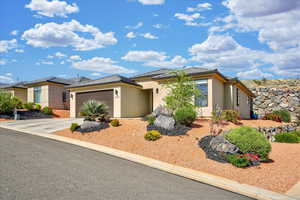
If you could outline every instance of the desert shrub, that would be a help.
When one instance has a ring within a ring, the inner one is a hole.
[[[159,139],[160,137],[161,139],[161,135],[159,131],[155,130],[150,130],[152,131],[148,131],[145,135],[144,138],[149,141],[154,141]]]
[[[280,116],[282,120],[282,121],[287,123],[291,122],[291,115],[289,111],[285,109],[281,109],[283,110],[278,110],[273,112],[273,114],[276,114]]]
[[[11,102],[13,104],[14,108],[21,109],[23,107],[23,103],[22,102],[19,98],[15,97],[12,97]]]
[[[90,100],[86,102],[85,102],[81,108],[81,115],[85,117],[85,120],[90,121],[94,121],[98,118],[103,119],[105,119],[108,114],[107,106],[106,105],[101,103],[94,100]]]
[[[50,108],[46,106],[46,108],[45,106],[42,110],[41,109],[42,113],[49,115],[52,115],[53,113],[53,112],[52,108]]]
[[[225,138],[230,142],[238,147],[239,147],[240,151],[244,153],[251,153],[259,155],[260,159],[264,160],[268,159],[268,155],[271,150],[271,144],[263,134],[259,132],[255,129],[250,127],[242,126],[243,127],[233,129],[231,130],[226,134],[225,133]]]
[[[41,110],[42,108],[40,104],[35,104],[34,107],[35,110]]]
[[[299,126],[300,126],[300,110],[296,111],[296,125]]]
[[[280,133],[275,135],[274,138],[275,136],[275,142],[286,143],[298,143],[300,141],[300,137],[295,133],[297,132],[283,132],[285,133]]]
[[[174,117],[176,122],[183,125],[187,126],[191,126],[192,124],[195,120],[197,116],[197,112],[196,112],[194,107],[192,106],[186,106],[179,108],[175,111],[175,115]]]
[[[72,123],[70,127],[70,131],[73,132],[77,130],[80,126],[76,123]]]
[[[273,113],[270,113],[266,114],[263,118],[263,120],[270,120],[278,122],[282,122],[282,117],[280,115]]]
[[[251,163],[249,159],[244,155],[236,154],[230,154],[226,156],[228,157],[227,158],[228,162],[237,167],[241,168],[249,166]]]
[[[238,122],[239,114],[239,112],[235,110],[224,110],[222,113],[223,119],[229,122],[236,123]]]
[[[153,125],[156,118],[154,115],[150,114],[151,115],[147,115],[146,118],[147,121],[149,125]]]
[[[110,123],[113,127],[117,127],[120,126],[120,121],[117,119],[113,119]]]
[[[223,126],[222,121],[224,120],[223,118],[222,111],[220,106],[216,104],[212,112],[212,119],[211,119],[209,124],[210,132],[211,135],[216,136],[220,135],[223,131]]]
[[[13,112],[14,108],[14,105],[12,101],[11,102],[12,98],[12,97],[11,93],[4,91],[0,90],[0,112],[1,114],[5,114]]]
[[[35,109],[34,106],[35,108],[35,103],[31,102],[27,102],[29,103],[25,103],[23,106],[24,108],[30,111],[34,110]]]

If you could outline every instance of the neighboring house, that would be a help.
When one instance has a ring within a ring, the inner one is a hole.
[[[31,81],[24,84],[27,88],[27,102],[33,102],[39,104],[43,107],[47,106],[54,109],[69,109],[70,105],[69,106],[70,101],[69,92],[66,88],[66,86],[68,86],[72,84],[76,84],[78,82],[83,82],[91,79],[83,77],[74,78],[70,79],[66,79],[55,77],[48,77],[42,79]]]
[[[13,96],[18,98],[24,103],[28,102],[27,101],[27,88],[28,87],[24,86],[25,82],[17,82],[19,83],[15,83],[6,85],[0,85],[0,89],[6,90],[7,91],[11,93],[12,95]]]
[[[116,117],[142,117],[152,112],[157,106],[164,104],[164,99],[168,93],[168,89],[163,86],[175,77],[169,69],[160,69],[129,78],[117,75],[105,77],[95,80],[74,84],[68,87],[70,91],[70,113],[71,117],[80,117],[80,109],[83,103],[91,99],[95,99],[108,105],[111,116]],[[230,109],[239,110],[241,118],[249,118],[250,114],[251,98],[254,97],[253,93],[237,79],[228,79],[217,70],[210,70],[202,68],[194,68],[185,68],[184,71],[196,81],[197,86],[202,92],[202,96],[195,99],[195,104],[199,107],[198,112],[199,116],[210,117],[215,106],[217,105],[222,109]]]

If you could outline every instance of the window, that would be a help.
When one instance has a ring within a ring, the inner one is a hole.
[[[208,81],[206,80],[200,80],[196,82],[196,87],[200,90],[201,94],[201,96],[195,98],[195,105],[198,106],[203,107],[207,107],[208,105]]]
[[[65,102],[67,101],[67,92],[65,90],[62,95],[62,99],[64,103]]]
[[[236,88],[236,105],[239,106],[239,88]]]
[[[41,87],[34,87],[34,103],[40,103],[41,101]]]

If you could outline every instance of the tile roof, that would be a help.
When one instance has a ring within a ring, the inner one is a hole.
[[[111,75],[113,76],[108,76],[100,78],[95,80],[85,81],[80,83],[76,83],[69,86],[67,87],[69,88],[84,87],[84,86],[99,85],[103,84],[114,83],[121,82],[138,86],[141,86],[134,81],[126,77],[118,75]]]
[[[25,88],[23,89],[27,88],[24,84],[27,82],[18,82],[16,83],[8,84],[0,85],[1,90],[2,89],[15,88]]]
[[[136,78],[147,77],[151,77],[166,73],[173,71],[173,69],[162,68],[162,69],[152,71],[141,74],[131,77],[132,79]]]
[[[32,81],[26,82],[25,86],[26,85],[37,84],[37,83],[46,82],[50,82],[62,84],[66,85],[70,85],[75,82],[72,81],[67,79],[66,79],[55,77],[48,77],[40,79],[39,79]]]

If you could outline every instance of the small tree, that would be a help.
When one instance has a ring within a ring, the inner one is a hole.
[[[170,90],[169,95],[165,97],[164,101],[166,102],[167,107],[174,111],[175,111],[180,108],[187,107],[194,107],[195,109],[194,102],[194,98],[200,96],[201,94],[200,90],[197,88],[195,83],[183,70],[179,70],[177,71],[172,72],[175,76],[175,78],[169,83],[168,83],[166,87]]]
[[[12,99],[14,98],[12,97],[11,93],[1,90],[0,91],[0,114],[7,114],[12,113],[15,107],[15,106]]]
[[[85,117],[85,120],[91,121],[95,121],[98,118],[102,120],[103,119],[108,115],[108,110],[106,105],[101,103],[94,100],[89,100],[82,105],[81,110],[81,115]]]

